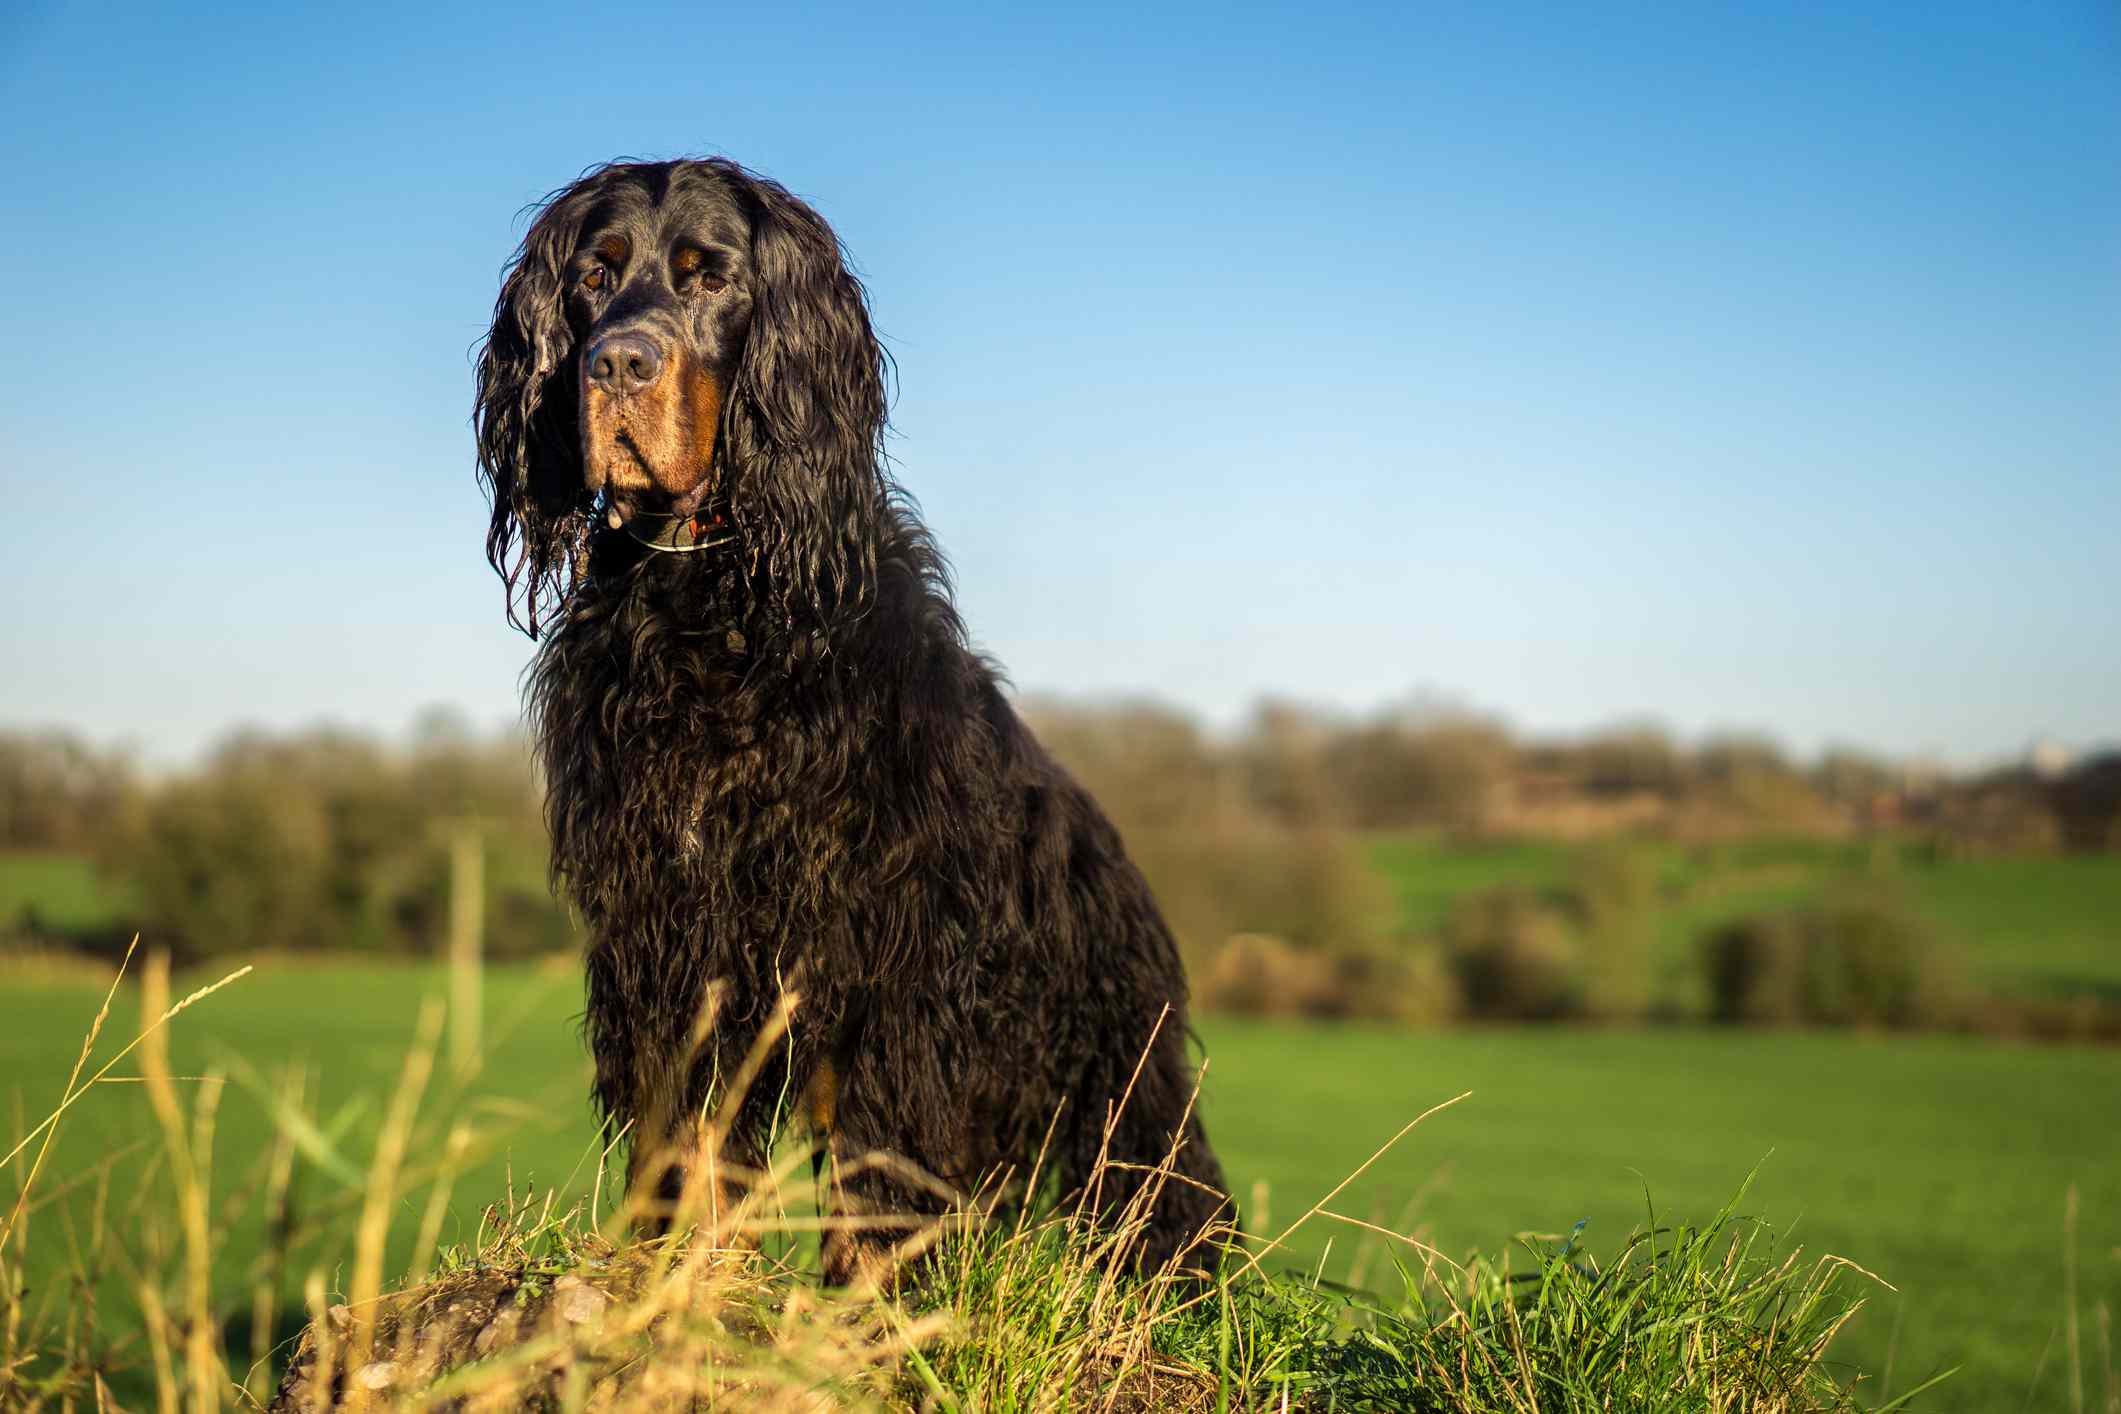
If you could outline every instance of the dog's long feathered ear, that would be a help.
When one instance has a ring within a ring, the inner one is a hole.
[[[563,268],[572,256],[584,209],[585,181],[550,199],[538,215],[506,271],[493,322],[478,359],[475,416],[480,476],[491,492],[492,516],[486,539],[487,557],[507,587],[509,621],[536,638],[542,602],[563,603],[574,582],[576,552],[589,527],[594,505],[581,476],[576,400],[564,383],[571,374],[572,333],[565,318]]]
[[[865,609],[874,591],[879,539],[890,491],[881,448],[886,419],[885,354],[872,329],[862,284],[848,269],[838,239],[820,216],[779,185],[729,164],[715,163],[745,200],[752,222],[753,314],[740,367],[726,405],[723,432],[731,512],[743,540],[760,554],[774,616],[788,629],[822,628]]]

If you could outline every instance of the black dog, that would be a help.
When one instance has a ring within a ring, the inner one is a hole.
[[[508,270],[478,370],[479,465],[494,499],[487,555],[508,586],[510,619],[542,642],[529,690],[547,787],[555,873],[591,929],[586,1026],[602,1112],[631,1129],[636,1179],[686,1155],[786,993],[800,994],[789,1026],[739,1097],[725,1140],[735,1163],[755,1165],[791,1116],[812,1125],[838,1165],[882,1151],[966,1193],[1006,1168],[1023,1178],[1042,1149],[1064,1192],[1083,1193],[1105,1151],[1095,1201],[1116,1209],[1174,1149],[1173,1177],[1145,1195],[1144,1262],[1182,1252],[1229,1209],[1220,1168],[1192,1108],[1183,975],[1172,937],[1112,825],[1021,724],[988,662],[968,648],[939,553],[883,466],[884,356],[834,233],[789,192],[730,161],[607,165],[558,193],[542,209]],[[939,1194],[873,1166],[837,1194],[852,1208],[935,1212]],[[840,1242],[827,1264],[842,1279],[862,1256]],[[709,1035],[697,1030],[711,987],[719,998]]]

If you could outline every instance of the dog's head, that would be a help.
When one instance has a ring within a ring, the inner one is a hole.
[[[480,468],[493,493],[487,555],[508,588],[510,618],[536,636],[542,603],[565,601],[589,536],[641,514],[723,517],[784,618],[808,618],[859,602],[874,566],[876,526],[889,491],[879,448],[885,420],[884,355],[872,331],[863,292],[825,221],[782,187],[723,159],[603,166],[545,202],[508,270],[479,363],[476,415]]]

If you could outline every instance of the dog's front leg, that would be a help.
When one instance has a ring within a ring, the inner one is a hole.
[[[721,1133],[703,1116],[689,1111],[673,1114],[669,1108],[652,1104],[643,1110],[628,1162],[627,1200],[636,1229],[648,1237],[688,1228],[715,1246],[732,1246],[749,1241],[748,1224],[764,1174],[763,1158]]]

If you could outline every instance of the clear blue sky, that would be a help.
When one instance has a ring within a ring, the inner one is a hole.
[[[508,721],[527,652],[483,563],[469,429],[470,360],[526,203],[606,157],[726,152],[813,198],[854,251],[901,372],[896,457],[953,559],[973,630],[1026,691],[1153,693],[1227,722],[1263,691],[1365,709],[1425,689],[1552,731],[1649,714],[1688,734],[1729,726],[1975,762],[2045,735],[2080,744],[2121,736],[2121,28],[2106,2],[1554,5],[1154,6],[513,5],[483,18],[436,7],[8,8],[0,20],[0,235],[8,250],[0,376],[1,555],[9,608],[0,630],[0,724],[59,723],[180,761],[234,720],[400,727],[428,702]]]

